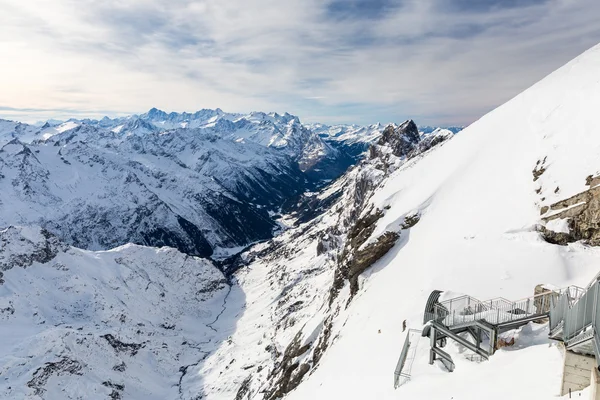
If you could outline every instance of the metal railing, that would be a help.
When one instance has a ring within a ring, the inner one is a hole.
[[[468,325],[476,321],[485,321],[493,325],[502,325],[525,320],[530,320],[539,316],[541,318],[552,312],[554,305],[566,294],[566,300],[561,300],[568,304],[573,302],[574,298],[581,295],[582,289],[575,287],[569,287],[564,289],[547,291],[514,302],[503,298],[497,298],[485,301],[481,301],[470,296],[462,296],[443,301],[435,305],[432,319],[450,327],[456,327],[462,325]]]
[[[567,344],[586,340],[598,332],[598,325],[600,322],[600,307],[597,306],[600,287],[599,277],[597,276],[585,289],[577,288],[571,291],[563,293],[553,304],[550,311],[550,332],[562,331],[561,338]]]
[[[412,363],[415,359],[418,342],[422,334],[422,330],[410,329],[407,333],[404,345],[394,373],[394,388],[397,388],[409,380],[412,367]],[[402,382],[400,378],[404,378]]]

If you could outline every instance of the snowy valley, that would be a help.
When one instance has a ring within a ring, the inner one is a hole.
[[[598,125],[600,46],[596,46],[457,134],[458,129],[424,128],[410,120],[394,125],[347,126],[305,125],[292,114],[227,114],[220,109],[178,114],[153,109],[139,116],[48,123],[36,126],[0,120],[0,398],[13,399],[308,399],[480,399],[550,399],[559,396],[563,362],[559,343],[548,339],[547,325],[532,322],[509,333],[514,342],[486,361],[466,357],[469,352],[452,342],[445,346],[457,365],[451,374],[438,362],[428,365],[428,340],[415,350],[411,381],[395,389],[392,378],[408,328],[422,329],[425,304],[434,289],[484,300],[500,297],[514,300],[532,296],[537,285],[584,286],[600,271],[600,191],[600,136],[596,134]]]

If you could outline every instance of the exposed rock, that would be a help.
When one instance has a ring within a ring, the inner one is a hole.
[[[544,165],[545,165],[547,158],[546,156],[542,161],[538,160],[532,172],[533,176],[533,180],[534,182],[538,180],[540,176],[544,173],[546,169]]]
[[[281,398],[299,385],[304,375],[310,370],[310,366],[305,363],[301,364],[294,359],[306,353],[310,349],[311,343],[308,343],[303,346],[300,345],[302,331],[299,331],[286,349],[281,362],[276,365],[270,376],[274,378],[277,377],[265,396],[265,400],[273,400]]]
[[[359,219],[350,230],[348,234],[348,238],[350,242],[350,247],[356,248],[363,244],[372,234],[376,226],[376,222],[383,216],[383,212],[380,210],[376,210],[375,212],[367,214],[367,215]]]
[[[552,244],[562,245],[566,245],[570,243],[575,242],[577,239],[573,237],[570,233],[559,232],[555,232],[544,227],[545,226],[540,226],[538,229],[542,236],[545,241]]]
[[[122,384],[117,384],[113,383],[110,381],[105,381],[101,384],[104,386],[113,389],[110,395],[109,396],[111,400],[121,400],[122,398],[122,394],[121,394],[124,390],[125,386]]]
[[[59,252],[68,250],[68,246],[60,241],[57,237],[46,230],[41,228],[17,227],[12,226],[0,231],[0,271],[5,271],[15,267],[20,267],[24,268],[30,266],[35,262],[46,263],[52,260]],[[18,246],[14,245],[18,242]]]
[[[77,361],[64,357],[60,361],[47,363],[42,367],[38,368],[34,373],[32,379],[27,384],[28,387],[32,388],[36,396],[42,396],[46,389],[44,387],[52,375],[61,375],[65,374],[78,375],[82,375],[81,370],[83,369],[84,365]]]
[[[533,180],[534,182],[538,180],[541,175],[545,172],[545,168],[544,167],[540,167],[538,170],[537,166],[532,172],[533,176]]]
[[[139,350],[144,346],[143,344],[133,343],[126,343],[121,341],[116,338],[111,334],[108,334],[101,336],[101,337],[108,341],[111,346],[117,353],[122,352],[129,352],[130,356],[135,356]]]
[[[409,229],[416,225],[420,220],[420,216],[417,212],[417,214],[407,215],[401,227],[403,229]]]
[[[250,376],[246,377],[240,386],[236,395],[235,400],[243,400],[244,398],[249,399],[250,384],[252,380],[252,375],[248,375]]]
[[[596,246],[600,244],[600,186],[595,186],[587,190],[569,198],[558,202],[550,206],[550,210],[555,212],[541,219],[546,223],[558,219],[568,219],[569,233],[559,232],[554,232],[546,228],[541,228],[540,230],[545,239],[550,243],[565,244],[580,240],[585,240],[588,244]],[[588,178],[586,181],[590,183],[595,182],[597,178]]]
[[[589,175],[586,179],[586,185],[590,187],[591,188],[593,188],[599,185],[600,185],[600,176],[598,176],[594,177],[593,175]]]
[[[116,365],[112,368],[114,371],[123,372],[126,370],[126,366],[127,367],[125,362],[121,362],[121,363]]]
[[[329,305],[331,305],[344,285],[346,279],[350,280],[350,260],[354,251],[360,247],[371,235],[376,227],[376,223],[383,215],[382,210],[376,210],[375,212],[371,212],[356,221],[349,230],[347,243],[339,258],[339,264],[335,271],[333,283],[330,290]]]
[[[380,145],[388,145],[391,149],[393,154],[398,157],[408,156],[415,148],[420,140],[420,137],[417,126],[411,119],[402,123],[397,129],[390,125],[383,132],[377,144]]]
[[[313,365],[316,365],[320,360],[323,354],[328,347],[329,341],[331,334],[333,319],[331,315],[323,322],[323,330],[315,347],[313,353]]]
[[[386,254],[395,244],[400,235],[397,233],[388,231],[379,237],[376,242],[367,245],[364,249],[357,251],[348,266],[348,279],[350,283],[351,295],[352,296],[358,292],[358,276]]]

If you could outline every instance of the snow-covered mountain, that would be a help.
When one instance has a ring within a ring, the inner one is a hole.
[[[297,332],[296,319],[317,315],[328,297],[334,265],[336,243],[342,233],[332,233],[336,227],[345,232],[351,227],[371,192],[390,172],[407,162],[423,156],[420,138],[414,122],[408,121],[398,127],[390,126],[372,152],[377,155],[345,174],[326,190],[316,196],[323,204],[333,201],[336,206],[321,212],[321,217],[218,265],[229,275],[237,270],[230,281],[210,262],[187,256],[174,249],[159,249],[129,245],[106,251],[81,250],[70,246],[45,229],[33,227],[11,227],[0,231],[0,297],[4,330],[1,337],[12,335],[0,348],[0,353],[10,384],[0,383],[0,393],[7,398],[98,398],[170,398],[195,399],[206,395],[232,399],[239,393],[255,394],[259,387],[274,395],[287,362],[281,366],[281,352]],[[44,145],[65,149],[83,144],[66,132],[45,140]],[[44,147],[30,153],[28,146],[12,141],[4,151],[30,158],[45,159]],[[87,126],[81,137],[98,134],[97,128]],[[135,186],[135,180],[130,180],[113,193]],[[62,152],[63,157],[72,165],[80,161]],[[146,147],[145,158],[154,151]],[[134,146],[128,144],[127,151],[135,152]],[[315,253],[316,241],[323,248]],[[133,193],[140,202],[143,194]],[[261,314],[248,313],[244,310],[256,310]],[[108,147],[114,155],[119,148]]]
[[[220,109],[204,109],[194,113],[168,113],[154,108],[146,113],[123,118],[110,119],[106,117],[100,120],[83,120],[82,123],[107,129],[120,134],[145,134],[151,132],[163,132],[178,129],[195,129],[199,132],[212,134],[224,139],[232,140],[238,142],[250,142],[278,150],[282,153],[288,155],[298,163],[301,170],[309,173],[319,169],[321,162],[326,162],[329,167],[336,163],[343,163],[337,170],[321,170],[314,174],[316,178],[332,179],[340,175],[349,165],[345,155],[341,154],[322,140],[320,136],[305,127],[296,116],[286,113],[282,115],[274,113],[253,112],[247,115],[231,113],[226,113]]]
[[[154,109],[143,115],[123,118],[79,121],[75,120],[38,127],[7,121],[0,121],[0,226],[37,224],[58,235],[69,244],[92,250],[107,249],[130,242],[153,246],[170,245],[188,254],[204,256],[223,256],[256,241],[268,239],[279,226],[272,216],[285,202],[322,184],[322,180],[337,178],[351,162],[345,155],[323,142],[317,135],[303,127],[298,118],[290,115],[254,113],[244,117],[215,110],[203,110],[193,114],[167,113]]]
[[[92,250],[109,249],[129,242],[153,246],[169,245],[191,255],[223,257],[240,250],[248,244],[270,238],[280,225],[273,217],[282,211],[299,211],[302,194],[320,187],[327,181],[338,177],[359,158],[365,147],[358,153],[323,140],[319,134],[302,125],[298,117],[288,114],[254,112],[247,115],[225,113],[221,110],[202,110],[195,113],[167,113],[155,108],[144,114],[112,119],[53,121],[38,127],[7,121],[0,122],[0,226],[37,224],[49,230],[71,245]],[[362,144],[369,144],[374,138],[373,133],[354,132],[353,137],[364,136]],[[314,208],[301,218],[305,221],[316,214]]]
[[[277,225],[266,210],[276,207],[286,199],[303,191],[308,183],[306,177],[288,157],[253,143],[243,144],[182,129],[161,133],[157,132],[140,135],[119,134],[87,125],[82,125],[28,145],[15,138],[0,148],[0,224],[4,226],[15,224],[39,224],[71,244],[92,250],[107,249],[130,242],[154,246],[169,245],[189,254],[205,256],[256,241],[270,238]]]
[[[286,159],[294,177],[308,180],[302,163],[305,146],[296,147],[288,139],[282,149],[261,141],[267,137],[282,141],[287,130],[272,131],[275,116],[259,115],[255,123],[213,114],[205,125],[161,128],[156,124],[190,123],[190,119],[152,111],[153,116],[77,123],[77,127],[26,143],[12,130],[0,153],[0,197],[3,215],[11,208],[28,226],[70,203],[67,227],[84,226],[78,232],[66,233],[47,221],[45,228],[13,226],[0,231],[0,348],[1,370],[0,391],[5,398],[133,398],[270,400],[285,399],[479,399],[483,392],[491,400],[556,398],[562,366],[561,351],[547,339],[546,325],[533,323],[510,333],[516,341],[484,363],[467,357],[465,349],[450,342],[445,348],[457,362],[451,376],[443,367],[428,365],[428,344],[416,348],[411,381],[395,391],[391,378],[405,338],[404,327],[421,328],[425,303],[433,289],[468,294],[483,299],[502,297],[514,300],[532,295],[537,284],[584,285],[597,274],[600,257],[600,136],[596,135],[600,100],[600,44],[456,135],[442,128],[424,134],[412,120],[386,127],[367,142],[371,144],[363,160],[325,187],[296,197],[289,192],[280,199],[300,199],[282,221],[298,220],[299,224],[216,265],[172,250],[129,245],[106,251],[81,250],[69,245],[103,222],[119,236],[118,226],[175,228],[189,226],[176,219],[199,212],[195,200],[215,191],[234,201],[265,211],[274,204],[239,195],[277,175],[273,172],[259,178],[248,171],[276,171]],[[111,209],[90,222],[75,212],[93,204],[99,210],[108,203]],[[210,245],[224,234],[215,226],[201,234]],[[228,136],[223,134],[229,124],[257,124]],[[209,197],[206,203],[242,215]],[[248,188],[237,191],[236,183],[250,178]],[[281,117],[287,126],[297,124],[292,117]],[[130,223],[130,215],[150,216]],[[210,190],[193,191],[199,182]],[[282,188],[276,183],[264,192]],[[173,236],[158,232],[160,240]],[[215,177],[232,176],[225,182]]]
[[[597,273],[600,263],[598,205],[600,137],[597,133],[600,98],[600,46],[596,46],[515,98],[477,121],[451,140],[409,160],[393,158],[391,147],[401,149],[413,139],[395,140],[398,145],[377,148],[363,174],[368,179],[353,187],[327,214],[273,241],[273,249],[248,257],[251,266],[237,273],[242,285],[250,294],[250,303],[232,338],[234,344],[210,356],[202,371],[212,383],[210,398],[263,399],[273,399],[286,393],[289,400],[313,398],[376,399],[481,399],[549,399],[558,397],[563,364],[560,347],[547,339],[547,326],[533,323],[509,334],[516,341],[512,347],[499,349],[489,361],[478,363],[461,347],[450,341],[446,349],[456,361],[456,370],[450,375],[441,365],[429,366],[429,347],[425,340],[417,349],[410,382],[394,391],[392,376],[406,336],[402,326],[421,328],[426,300],[434,289],[467,294],[483,300],[499,297],[515,300],[532,295],[537,284],[585,286]],[[269,372],[227,369],[227,387],[218,384],[217,376],[230,359],[273,365]],[[255,344],[262,336],[259,326],[274,330],[274,345],[263,350]],[[270,291],[275,280],[282,284]],[[374,167],[391,165],[388,171]]]
[[[190,257],[170,248],[160,249],[129,245],[102,252],[91,252],[70,247],[48,232],[39,228],[11,227],[0,231],[0,375],[0,399],[177,399],[183,392],[186,384],[188,367],[200,365],[205,356],[218,347],[221,334],[217,330],[231,330],[233,321],[223,309],[228,297],[240,296],[237,289],[232,289],[221,272],[207,260]]]

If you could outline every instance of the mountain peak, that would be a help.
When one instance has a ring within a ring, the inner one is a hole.
[[[417,126],[413,120],[407,120],[398,126],[388,125],[384,130],[377,144],[381,146],[387,145],[391,148],[394,155],[399,157],[406,156],[413,150],[415,145],[419,142],[420,138],[419,132]]]

